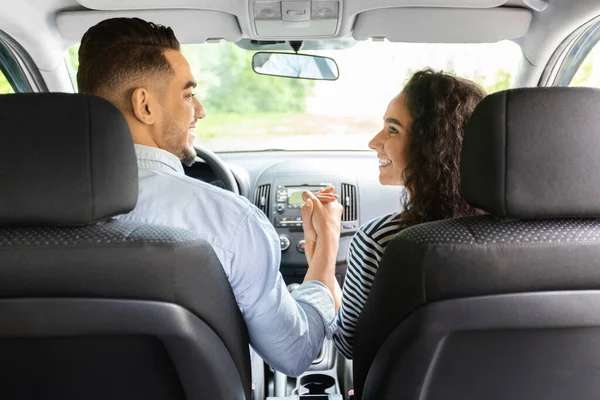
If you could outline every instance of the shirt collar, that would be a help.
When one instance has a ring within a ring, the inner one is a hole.
[[[174,155],[164,150],[158,148],[137,144],[135,146],[136,157],[138,161],[138,167],[143,168],[149,168],[159,170],[169,170],[184,174],[184,170],[180,160]]]

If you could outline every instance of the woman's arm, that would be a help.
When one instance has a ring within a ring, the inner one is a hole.
[[[347,268],[342,295],[341,305],[338,312],[338,328],[333,337],[334,342],[339,351],[348,359],[353,359],[354,335],[357,321],[364,306],[370,290],[370,286],[367,280],[363,278],[363,272],[365,267],[358,253],[356,239],[358,235],[363,233],[359,230],[351,242],[348,257]]]
[[[312,193],[308,192],[302,193],[307,206],[303,208],[303,222],[305,230],[305,238],[309,230],[314,228],[314,235],[316,235],[316,240],[305,241],[305,252],[309,266],[304,281],[317,280],[323,282],[329,289],[334,297],[335,309],[337,310],[341,302],[341,289],[335,277],[335,270],[337,255],[339,247],[341,217],[343,210],[342,206],[335,201],[327,202],[323,202]],[[313,214],[309,219],[309,213]]]
[[[371,221],[362,226],[353,238],[350,244],[347,263],[347,270],[345,278],[341,304],[338,314],[338,328],[333,338],[335,344],[339,351],[348,359],[353,359],[354,336],[357,321],[367,300],[383,253],[390,240],[400,229],[396,214],[391,214]]]

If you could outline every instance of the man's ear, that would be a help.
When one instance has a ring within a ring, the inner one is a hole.
[[[152,96],[148,90],[142,87],[138,87],[132,92],[130,101],[131,101],[132,110],[135,117],[142,123],[149,125],[153,125],[156,120],[156,109],[153,101]]]

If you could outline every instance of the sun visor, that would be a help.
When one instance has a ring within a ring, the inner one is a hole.
[[[64,40],[71,43],[78,43],[86,31],[92,26],[103,20],[116,17],[136,17],[173,28],[179,41],[183,43],[201,43],[212,40],[223,39],[231,42],[235,42],[241,39],[242,35],[237,19],[234,15],[218,11],[198,10],[138,10],[136,11],[70,11],[59,13],[57,17],[58,28]]]
[[[398,42],[435,43],[478,43],[495,42],[507,39],[516,39],[525,35],[529,28],[532,17],[530,9],[516,8],[501,8],[488,9],[453,9],[431,8],[391,8],[372,10],[358,14],[353,33],[354,38],[358,40],[365,40],[371,38],[381,39],[386,37],[389,41]]]
[[[81,6],[95,10],[137,10],[160,9],[196,9],[200,8],[205,9],[225,11],[236,14],[246,11],[246,5],[250,1],[245,1],[203,0],[109,0],[76,0]],[[392,7],[433,7],[456,8],[492,8],[504,5],[508,0],[343,0],[343,8],[352,15],[365,10]],[[255,0],[262,3],[281,2],[281,0]],[[329,0],[311,0],[315,2],[326,2]],[[290,2],[298,0],[282,0]]]

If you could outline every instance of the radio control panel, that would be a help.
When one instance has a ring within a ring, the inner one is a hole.
[[[276,190],[274,195],[275,201],[272,213],[273,223],[276,228],[302,228],[302,223],[301,208],[304,202],[301,194],[305,191],[317,192],[319,189],[329,187],[332,183],[320,183],[318,184],[280,184],[276,186]]]

